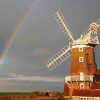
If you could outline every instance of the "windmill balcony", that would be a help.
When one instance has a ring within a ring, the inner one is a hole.
[[[66,76],[65,79],[65,83],[73,81],[89,81],[93,82],[93,75],[85,75],[81,76]]]

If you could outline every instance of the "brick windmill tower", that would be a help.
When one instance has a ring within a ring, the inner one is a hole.
[[[95,60],[94,47],[99,44],[97,33],[100,28],[100,20],[97,21],[90,24],[88,29],[76,40],[74,39],[72,34],[64,17],[61,11],[57,11],[54,15],[55,20],[56,20],[60,27],[66,35],[69,41],[68,46],[67,46],[60,50],[57,54],[52,57],[46,62],[46,66],[48,67],[50,71],[57,67],[57,66],[70,57],[71,53],[72,55],[72,59],[70,75],[65,77],[64,92],[64,97],[68,99],[68,98],[74,100],[87,100],[87,98],[90,100],[96,100],[99,98],[100,100],[100,70],[98,70],[96,65]]]

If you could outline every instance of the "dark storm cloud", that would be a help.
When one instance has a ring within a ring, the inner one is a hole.
[[[1,78],[12,78],[13,74],[17,76],[16,80],[5,80],[1,81],[1,84],[5,83],[4,84],[4,85],[0,87],[1,89],[0,91],[28,91],[44,89],[49,90],[58,90],[62,91],[63,89],[64,76],[69,74],[71,59],[71,58],[66,61],[63,63],[61,65],[51,72],[49,72],[45,65],[44,66],[45,61],[55,54],[57,52],[66,45],[69,44],[64,33],[62,32],[52,16],[56,10],[61,9],[63,13],[66,18],[76,40],[87,28],[89,24],[93,21],[97,20],[100,16],[99,10],[100,8],[99,6],[100,4],[99,0],[86,0],[82,1],[78,0],[74,1],[74,0],[34,0],[4,0],[0,0],[0,34],[2,38],[4,43],[9,37],[9,35],[18,24],[21,19],[23,19],[23,18],[31,4],[34,3],[30,15],[24,23],[20,30],[17,32],[16,37],[13,42],[7,54],[3,65],[0,66],[0,70],[2,73],[0,74]],[[46,83],[42,81],[39,82],[36,80],[32,82],[31,76],[35,77],[36,76],[40,77],[46,81],[50,78],[51,79],[52,77],[55,81],[56,82],[48,82]],[[98,46],[95,48],[97,65],[99,65],[100,65],[99,59],[100,57],[99,53],[98,53],[100,48]],[[31,80],[31,81],[19,81],[18,79],[18,75],[22,75],[26,80]],[[61,81],[56,81],[57,79],[61,79]],[[57,77],[53,78],[53,76]],[[100,68],[99,66],[97,67]]]

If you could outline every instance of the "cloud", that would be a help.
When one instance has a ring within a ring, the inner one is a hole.
[[[7,80],[0,79],[0,87],[3,88],[4,86],[4,88],[8,86],[12,86],[17,84],[16,83],[10,82]]]
[[[0,87],[1,92],[2,91],[17,91],[31,90],[37,88],[42,88],[54,90],[58,89],[60,90],[63,88],[64,76],[69,73],[71,59],[63,63],[57,68],[51,72],[49,72],[44,64],[46,60],[47,60],[57,52],[61,48],[68,43],[65,36],[59,28],[52,15],[54,14],[56,10],[61,8],[62,11],[64,15],[67,19],[68,24],[70,27],[75,38],[79,37],[79,36],[87,27],[92,21],[94,21],[100,17],[99,9],[100,7],[100,2],[98,2],[98,0],[94,2],[86,1],[82,1],[77,0],[76,3],[67,0],[54,0],[35,0],[33,7],[32,12],[27,20],[23,25],[16,36],[16,37],[13,42],[13,43],[9,49],[5,61],[4,59],[4,64],[0,65],[0,71],[2,72],[0,75],[0,86],[3,86],[2,90]],[[9,35],[17,26],[19,22],[24,16],[28,9],[31,5],[33,1],[34,0],[0,0],[0,35],[1,39],[5,44],[10,35]],[[95,48],[97,66],[98,64],[98,67],[100,63],[99,58],[100,58],[99,47]],[[8,85],[8,89],[7,87],[5,88],[5,86]],[[14,86],[11,84],[15,84]],[[2,74],[5,73],[7,74]],[[17,73],[19,74],[14,74]]]
[[[37,81],[48,82],[46,83],[51,82],[63,82],[63,78],[61,77],[52,76],[48,77],[42,76],[38,76],[32,75],[34,76],[28,76],[20,75],[13,73],[5,73],[3,78],[2,76],[0,79],[0,80],[7,81],[13,81],[11,80],[19,81],[28,81],[32,82]],[[6,76],[7,74],[7,78]],[[11,77],[8,77],[9,76]]]
[[[6,82],[2,81],[0,81],[0,87],[4,87],[8,85],[10,85]]]
[[[33,53],[35,56],[41,56],[46,54],[50,51],[49,50],[48,48],[39,47],[41,48],[36,48]]]

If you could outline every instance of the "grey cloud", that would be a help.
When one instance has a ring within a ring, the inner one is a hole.
[[[6,80],[11,81],[13,80],[18,81],[25,81],[38,82],[36,81],[41,82],[48,82],[46,83],[51,82],[63,82],[63,78],[59,77],[51,76],[48,77],[44,76],[38,76],[32,75],[34,76],[28,76],[20,75],[13,73],[5,73],[3,78],[2,76],[0,79],[1,80],[5,81],[4,80],[8,81]]]
[[[45,61],[49,59],[51,57],[66,45],[68,44],[68,40],[66,38],[65,34],[62,32],[52,16],[56,10],[61,9],[63,13],[67,20],[68,24],[70,27],[72,31],[75,38],[75,39],[79,37],[87,28],[89,24],[93,21],[97,20],[100,16],[99,10],[100,6],[100,2],[99,0],[93,1],[95,2],[85,0],[83,1],[78,0],[74,1],[70,0],[40,0],[35,0],[33,5],[32,12],[26,21],[18,32],[12,44],[9,49],[7,54],[3,65],[0,65],[0,70],[2,73],[0,74],[1,78],[6,77],[12,78],[11,74],[6,74],[6,75],[3,73],[16,73],[16,75],[21,75],[26,79],[28,80],[28,77],[31,81],[32,77],[30,76],[41,76],[43,79],[47,77],[54,80],[53,76],[57,77],[59,80],[59,78],[63,78],[70,73],[71,59],[71,58],[63,63],[61,65],[51,72],[49,72],[45,65]],[[3,40],[4,42],[9,38],[9,34],[14,30],[20,21],[24,16],[31,4],[33,0],[28,0],[27,2],[23,0],[0,0],[0,36]],[[7,80],[6,82],[10,84],[13,83],[13,86],[9,85],[9,87],[3,87],[2,86],[1,91],[26,91],[26,90],[30,91],[36,89],[42,89],[44,88],[50,90],[58,90],[62,91],[63,89],[63,81],[61,82],[51,82],[47,84],[46,83],[42,81],[41,84],[38,82],[26,81],[26,82],[15,80]],[[100,56],[99,51],[99,44],[95,49],[96,55],[96,59],[98,67],[98,69],[100,64],[99,60]],[[99,38],[100,40],[100,36],[98,33]]]

